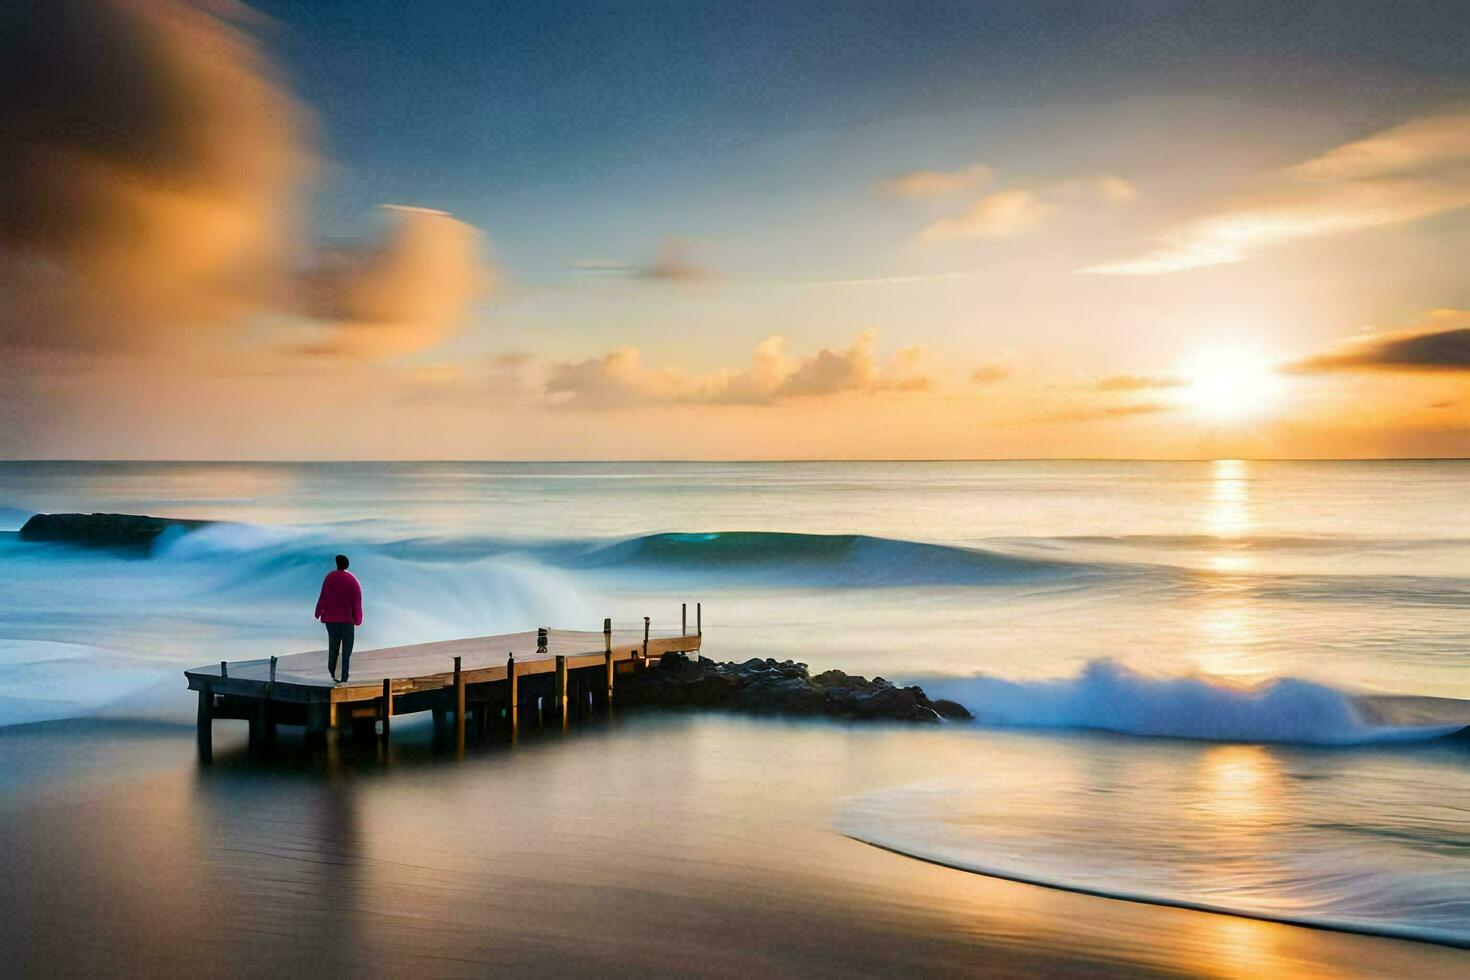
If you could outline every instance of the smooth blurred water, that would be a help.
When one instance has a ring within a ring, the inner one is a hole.
[[[1146,739],[1079,739],[1068,731],[1089,728],[1240,743],[1269,760],[1296,750],[1263,744],[1379,745],[1374,768],[1335,765],[1340,748],[1292,758],[1293,773],[1246,792],[1287,831],[1266,836],[1227,893],[1242,911],[1274,910],[1305,888],[1317,918],[1360,929],[1363,917],[1455,935],[1464,907],[1434,902],[1440,885],[1470,891],[1470,798],[1464,748],[1451,746],[1448,765],[1388,743],[1442,734],[1439,730],[1375,730],[1352,711],[1356,691],[1470,698],[1470,517],[1467,462],[598,463],[309,464],[0,463],[0,528],[18,528],[32,511],[118,511],[230,522],[160,542],[148,556],[30,543],[0,530],[0,724],[90,714],[186,717],[181,667],[321,647],[311,608],[332,553],[347,551],[367,593],[359,649],[548,625],[596,629],[602,618],[676,624],[681,602],[703,602],[707,654],[727,660],[769,655],[922,683],[974,706],[987,724],[1044,729],[1034,753],[1062,763],[1101,752],[1157,756]],[[1196,776],[1217,746],[1172,742],[1193,757],[1101,796],[1044,762],[1027,785],[894,786],[858,808],[865,839],[959,865],[1169,901],[1215,902],[1198,871],[1198,855],[1234,847],[1259,811],[1233,816],[1217,804],[1236,788]],[[1356,818],[1321,819],[1334,805],[1388,799],[1371,817],[1374,847],[1360,847]],[[995,815],[1052,814],[1028,823],[1023,849]],[[983,757],[993,728],[954,732]],[[1349,878],[1337,874],[1338,851],[1353,854]],[[1310,814],[1294,804],[1309,785]],[[1283,874],[1285,854],[1307,854]],[[1410,772],[1414,793],[1393,780]]]

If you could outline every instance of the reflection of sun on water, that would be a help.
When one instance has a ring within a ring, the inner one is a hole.
[[[1198,649],[1193,659],[1201,672],[1241,680],[1258,678],[1265,671],[1252,650],[1258,632],[1250,601],[1248,582],[1233,577],[1254,570],[1257,562],[1248,550],[1248,536],[1254,525],[1250,499],[1249,463],[1236,459],[1223,459],[1212,462],[1201,520],[1206,533],[1215,539],[1204,559],[1207,569],[1224,574],[1203,597],[1196,621],[1200,637]]]
[[[1223,537],[1239,537],[1251,529],[1252,521],[1249,505],[1249,492],[1247,466],[1244,460],[1222,459],[1213,461],[1208,494],[1208,502],[1204,514],[1204,522],[1209,533]]]

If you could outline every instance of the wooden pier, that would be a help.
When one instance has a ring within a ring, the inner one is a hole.
[[[642,628],[616,629],[605,619],[602,632],[543,628],[523,632],[352,652],[348,682],[335,683],[328,672],[325,649],[264,659],[217,663],[184,671],[190,689],[198,692],[198,748],[201,761],[211,762],[213,720],[236,719],[248,721],[250,753],[260,755],[273,744],[277,725],[304,726],[308,739],[324,740],[332,729],[350,729],[359,734],[376,734],[386,745],[394,717],[425,711],[433,712],[436,736],[462,754],[468,730],[483,734],[497,727],[516,731],[522,710],[539,710],[542,718],[566,725],[570,717],[585,710],[605,709],[613,703],[617,675],[644,668],[667,653],[699,651],[702,638],[702,614],[696,603],[694,629],[690,631],[686,604],[679,630],[653,630],[646,616]]]

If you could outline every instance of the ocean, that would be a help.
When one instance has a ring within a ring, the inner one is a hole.
[[[1470,461],[1220,462],[660,463],[0,463],[0,730],[65,744],[94,738],[99,724],[186,734],[193,707],[180,671],[196,664],[316,649],[324,643],[311,609],[333,553],[346,552],[364,586],[366,614],[358,649],[548,626],[599,629],[602,620],[676,626],[682,603],[701,603],[707,657],[728,660],[772,656],[912,683],[970,706],[979,719],[917,735],[888,728],[687,721],[705,742],[772,724],[800,768],[803,746],[861,745],[887,761],[836,789],[819,818],[829,834],[965,871],[1129,900],[1465,946],[1470,939],[1470,746],[1450,722],[1377,723],[1354,708],[1363,693],[1470,699]],[[146,555],[21,541],[15,532],[32,512],[135,512],[221,522],[160,540]],[[40,784],[46,767],[16,764],[0,770],[7,791]]]

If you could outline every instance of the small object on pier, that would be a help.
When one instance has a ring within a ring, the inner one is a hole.
[[[681,604],[681,635],[687,635],[687,602]]]
[[[462,758],[465,750],[465,734],[466,694],[460,656],[455,656],[453,676],[455,723],[454,721],[455,751],[457,756]]]
[[[226,661],[220,661],[220,675],[222,679],[228,679],[228,665]]]
[[[544,627],[538,628],[537,643],[537,653],[546,653],[548,649],[548,628]]]
[[[696,635],[702,636],[702,602],[696,602]]]
[[[647,659],[650,634],[650,617],[644,616],[644,623],[643,657]]]
[[[275,681],[278,657],[273,655],[270,659],[269,678],[269,682],[273,685]]]

